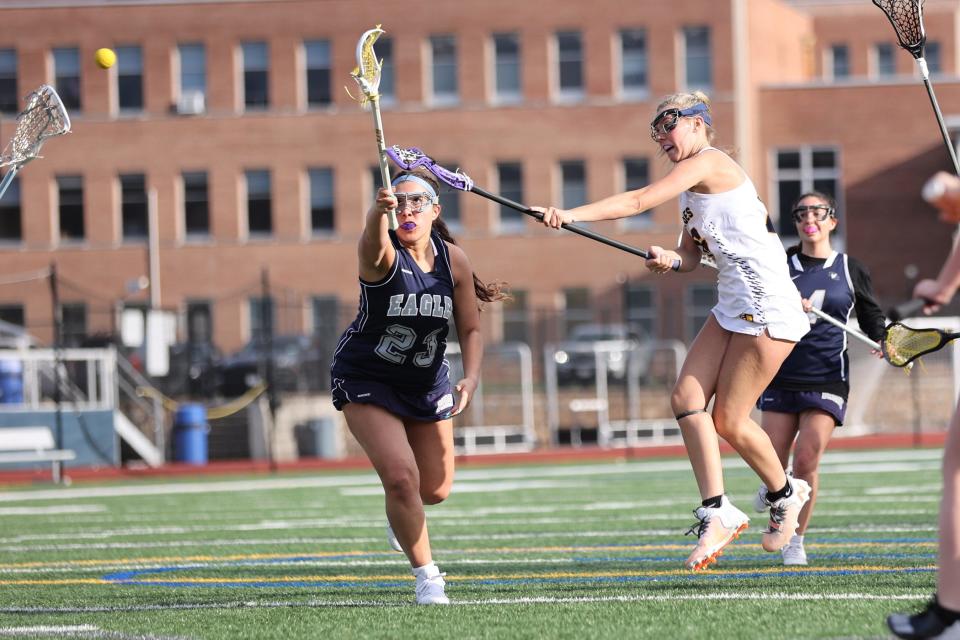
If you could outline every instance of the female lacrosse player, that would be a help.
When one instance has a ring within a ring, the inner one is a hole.
[[[749,518],[725,497],[718,436],[725,438],[772,490],[767,494],[771,519],[762,539],[763,549],[773,552],[785,546],[795,531],[800,510],[808,498],[809,487],[805,481],[787,477],[767,434],[749,417],[753,406],[788,354],[809,328],[797,290],[790,281],[784,249],[775,235],[768,232],[766,211],[746,173],[730,156],[710,145],[714,134],[708,99],[702,92],[673,94],[662,101],[651,124],[651,136],[674,166],[668,175],[647,186],[569,210],[543,209],[545,224],[558,229],[562,223],[622,218],[649,210],[679,195],[685,233],[675,251],[653,246],[645,266],[656,274],[696,269],[703,254],[711,254],[718,266],[718,303],[691,346],[672,393],[671,404],[679,424],[702,499],[702,506],[694,511],[699,521],[692,529],[700,539],[685,564],[695,570],[707,567],[746,526]],[[706,409],[713,398],[712,411]]]
[[[803,539],[812,513],[817,491],[819,463],[835,427],[842,425],[849,393],[847,335],[841,328],[810,315],[811,329],[795,347],[757,403],[762,412],[761,426],[770,438],[783,466],[787,468],[791,448],[794,444],[793,476],[810,484],[810,500],[801,510],[796,533],[781,551],[784,565],[807,565]],[[792,208],[792,217],[800,238],[800,244],[788,252],[789,271],[808,311],[813,306],[844,324],[854,310],[860,327],[874,342],[882,339],[885,324],[882,312],[874,297],[870,276],[866,268],[850,256],[836,252],[831,245],[830,236],[837,224],[835,201],[825,194],[813,192],[801,195]],[[755,501],[758,511],[763,511],[766,486],[762,485]]]
[[[955,409],[946,439],[942,469],[943,477],[943,491],[940,505],[937,591],[925,610],[915,615],[893,614],[886,619],[889,627],[897,637],[911,639],[960,638],[960,409]],[[917,283],[913,293],[914,298],[927,301],[923,312],[930,314],[951,301],[960,284],[960,244],[956,244],[936,280],[926,279]],[[938,209],[942,221],[954,224],[960,223],[960,177],[941,172],[929,180],[924,190],[924,197]]]
[[[479,302],[505,298],[498,285],[485,285],[476,278],[466,254],[454,242],[440,216],[437,184],[431,175],[422,169],[398,174],[390,188],[381,189],[367,216],[358,246],[361,296],[358,315],[342,336],[335,351],[331,372],[333,404],[344,413],[348,426],[374,466],[384,487],[390,544],[406,552],[416,579],[417,604],[447,604],[442,575],[433,563],[423,504],[436,504],[447,498],[453,481],[454,463],[452,417],[465,409],[479,382],[483,347],[479,324]],[[444,357],[450,320],[454,320],[462,352],[464,376],[451,390],[449,365]],[[398,229],[389,231],[388,214],[395,209]]]

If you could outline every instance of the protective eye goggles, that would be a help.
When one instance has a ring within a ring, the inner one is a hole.
[[[664,136],[674,130],[679,123],[681,117],[700,115],[707,125],[712,125],[712,119],[708,112],[708,107],[702,103],[698,103],[685,109],[673,108],[667,109],[659,113],[650,124],[651,134],[651,138],[656,141],[660,136]]]
[[[834,217],[834,209],[828,205],[822,204],[816,205],[803,205],[795,207],[791,212],[793,219],[797,224],[805,221],[808,213],[813,213],[816,221],[823,221],[830,217]]]
[[[419,213],[427,206],[431,206],[437,203],[436,199],[430,194],[425,192],[417,193],[401,193],[395,194],[398,204],[398,211],[402,211],[407,208],[413,213]]]

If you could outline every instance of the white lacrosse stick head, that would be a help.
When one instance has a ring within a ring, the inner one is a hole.
[[[11,138],[0,157],[0,166],[20,166],[36,158],[43,144],[48,138],[63,135],[70,131],[71,123],[65,108],[57,92],[50,85],[43,85],[25,97],[26,107],[17,115],[17,126]]]
[[[374,49],[374,44],[384,31],[378,23],[376,27],[365,32],[357,42],[356,52],[357,67],[350,73],[357,83],[362,95],[357,100],[362,106],[379,97],[378,93],[381,77],[382,61],[377,59]]]

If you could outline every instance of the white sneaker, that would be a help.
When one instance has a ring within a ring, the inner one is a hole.
[[[395,551],[399,552],[403,552],[403,549],[395,535],[393,530],[389,522],[386,526],[386,534],[388,543],[391,548]]]
[[[810,497],[810,486],[805,480],[788,477],[788,481],[791,485],[792,491],[790,496],[769,504],[770,514],[768,528],[762,535],[762,546],[765,551],[771,552],[778,551],[788,544],[795,533],[798,526],[799,513]]]
[[[808,563],[807,556],[804,547],[803,542],[798,540],[796,535],[788,544],[781,549],[781,553],[784,566],[806,566]]]
[[[444,574],[439,572],[435,565],[431,565],[420,569],[414,569],[413,572],[416,577],[416,586],[415,590],[416,598],[417,605],[445,605],[449,604],[449,600],[445,593],[445,582],[443,578]]]
[[[744,529],[748,527],[749,518],[732,504],[727,497],[723,495],[721,506],[717,508],[699,507],[693,512],[700,522],[688,529],[687,534],[696,533],[698,537],[698,543],[685,563],[688,569],[695,570],[704,569],[716,560],[723,552],[724,547],[737,538]]]
[[[757,513],[764,513],[769,507],[766,500],[767,486],[761,482],[756,493],[753,498],[752,502],[754,509]]]

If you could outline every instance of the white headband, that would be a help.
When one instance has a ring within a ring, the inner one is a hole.
[[[424,179],[412,174],[402,174],[393,180],[392,185],[395,187],[404,182],[412,181],[424,187],[430,195],[433,200],[437,201],[437,194],[434,188]]]

